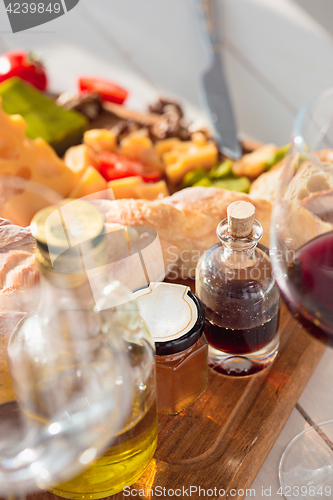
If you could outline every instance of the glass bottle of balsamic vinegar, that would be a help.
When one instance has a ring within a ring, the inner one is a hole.
[[[105,241],[103,216],[93,204],[78,200],[70,200],[59,207],[49,207],[38,212],[32,221],[31,229],[37,244],[36,256],[41,276],[40,301],[38,309],[22,320],[11,337],[8,350],[10,371],[17,400],[23,412],[33,419],[47,423],[56,411],[66,406],[66,401],[86,383],[93,394],[97,377],[109,378],[110,390],[120,390],[119,411],[125,405],[116,433],[112,438],[106,452],[77,477],[62,484],[43,486],[58,495],[70,499],[101,498],[117,493],[140,477],[155,452],[157,441],[157,421],[155,383],[155,356],[154,343],[129,294],[119,283],[108,280],[105,269],[107,250]],[[124,360],[123,372],[112,378],[112,368],[122,356]],[[55,370],[61,373],[61,383],[55,388],[53,383]],[[29,377],[20,377],[22,371],[18,368],[24,364]],[[130,397],[126,407],[125,401],[129,387]],[[76,351],[70,346],[75,341]]]
[[[203,254],[197,266],[196,275],[196,293],[205,307],[205,334],[209,344],[209,364],[211,368],[225,375],[241,376],[253,374],[267,367],[274,359],[277,353],[279,342],[279,314],[280,298],[278,289],[273,276],[267,248],[258,243],[263,233],[262,227],[254,218],[255,208],[252,204],[244,201],[237,201],[228,206],[228,217],[218,225],[217,234],[221,242],[215,245]]]

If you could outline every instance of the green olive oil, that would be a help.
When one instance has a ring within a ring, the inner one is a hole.
[[[156,406],[155,400],[154,402],[142,418],[131,427],[126,429],[118,435],[112,445],[103,456],[96,461],[84,472],[75,478],[50,490],[53,493],[63,497],[75,500],[78,499],[97,499],[106,497],[121,491],[124,487],[133,483],[141,476],[154,454],[157,444],[157,436],[158,432]]]

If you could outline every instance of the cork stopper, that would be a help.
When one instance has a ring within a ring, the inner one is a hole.
[[[244,238],[249,236],[252,231],[255,212],[255,207],[251,203],[244,201],[236,201],[228,206],[227,210],[228,220],[228,224],[229,232],[233,237],[240,238]]]

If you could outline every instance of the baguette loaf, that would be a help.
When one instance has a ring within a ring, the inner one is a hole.
[[[323,150],[313,153],[313,158],[321,160],[318,164],[308,161],[303,163],[288,187],[287,198],[292,201],[300,200],[318,191],[333,189],[333,150]],[[278,194],[278,190],[282,175],[284,166],[290,161],[288,156],[269,171],[260,175],[252,184],[250,190],[251,197],[264,199],[274,203]]]
[[[229,204],[236,200],[250,200],[248,195],[236,193],[215,188],[203,188],[197,187],[184,190],[164,199],[156,201],[134,200],[126,199],[115,201],[102,200],[96,202],[105,216],[109,245],[109,261],[116,264],[114,277],[120,279],[125,285],[136,283],[133,279],[133,271],[126,258],[121,259],[121,236],[119,223],[125,226],[132,226],[127,229],[127,234],[134,248],[144,241],[146,232],[141,233],[145,226],[155,229],[159,237],[164,260],[165,270],[173,279],[180,278],[194,277],[196,265],[201,253],[217,242],[216,229],[219,222],[226,217],[226,211]],[[0,381],[0,404],[11,400],[14,396],[11,386],[6,357],[7,344],[10,335],[21,318],[36,307],[38,300],[38,290],[39,274],[34,255],[35,244],[29,229],[16,226],[6,220],[0,220]],[[264,243],[268,245],[271,205],[268,201],[251,199],[256,208],[256,216],[264,228]],[[145,258],[145,263],[153,266],[158,253],[158,247],[154,247]],[[142,284],[138,275],[137,285]]]

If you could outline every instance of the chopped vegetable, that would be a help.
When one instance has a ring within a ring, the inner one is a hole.
[[[199,167],[189,172],[184,176],[182,185],[184,188],[193,186],[194,185],[202,179],[205,178],[209,179],[207,173],[203,168]]]
[[[126,165],[121,161],[113,156],[113,154],[108,154],[108,152],[104,152],[99,155],[98,160],[100,172],[107,181],[110,181],[129,177],[133,177],[137,175],[134,170]]]
[[[207,177],[204,177],[193,185],[193,186],[197,186],[210,187],[214,186],[213,182]]]
[[[42,138],[55,149],[59,156],[62,156],[69,147],[74,145],[80,143],[84,132],[87,127],[88,123],[87,119],[78,112],[71,110],[67,110],[55,104],[54,101],[41,92],[29,85],[19,78],[14,77],[5,81],[0,85],[0,97],[2,97],[2,107],[5,112],[12,115],[21,115],[27,123],[26,135],[31,139]]]
[[[0,83],[12,77],[18,77],[34,86],[36,88],[42,91],[45,91],[47,87],[47,77],[45,69],[42,63],[33,56],[34,55],[23,51],[10,51],[12,52],[7,52],[1,55],[0,60]]]
[[[81,77],[78,81],[79,88],[81,92],[97,92],[102,100],[105,101],[121,104],[125,101],[128,95],[128,91],[122,87],[116,84],[109,80],[103,78],[89,77]]]
[[[290,147],[290,143],[278,149],[269,157],[267,159],[265,162],[265,169],[266,171],[273,167],[274,166],[282,160],[288,152]]]
[[[233,191],[238,192],[248,193],[250,188],[251,184],[248,178],[247,177],[243,177],[229,176],[222,180],[218,180],[213,183],[214,187],[218,187],[224,189]]]
[[[232,172],[232,168],[233,164],[232,160],[228,159],[210,170],[208,174],[209,178],[213,180],[218,179],[220,179],[228,175]]]
[[[249,191],[251,183],[247,177],[238,177],[231,172],[233,162],[230,160],[225,160],[223,163],[213,168],[208,172],[201,168],[196,169],[187,173],[183,180],[183,187],[201,186],[206,187],[216,187],[228,190],[247,193]]]
[[[161,172],[157,169],[153,167],[134,160],[129,159],[111,152],[105,151],[99,154],[98,159],[101,174],[108,181],[134,176],[139,176],[146,182],[158,182],[161,178]]]

